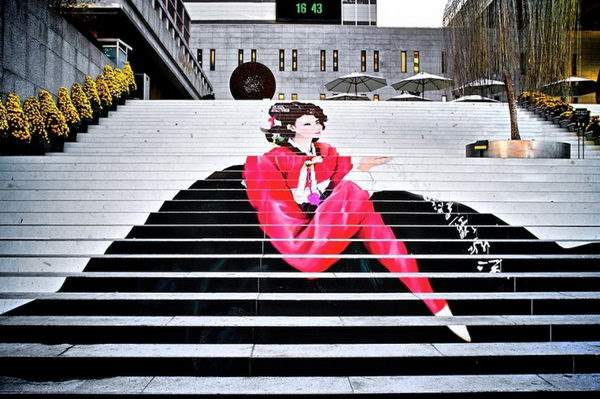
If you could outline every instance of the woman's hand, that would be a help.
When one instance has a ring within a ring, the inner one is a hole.
[[[357,170],[362,171],[368,171],[372,168],[386,163],[391,159],[391,157],[385,156],[381,156],[379,157],[363,157],[360,161]]]

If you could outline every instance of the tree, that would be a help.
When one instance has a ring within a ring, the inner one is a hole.
[[[460,85],[482,78],[495,78],[504,80],[510,114],[512,140],[520,140],[519,130],[517,121],[514,89],[534,90],[545,84],[566,78],[571,70],[571,66],[577,19],[577,0],[491,0],[449,0],[444,15],[444,24],[446,28],[446,47],[452,58],[454,80]]]

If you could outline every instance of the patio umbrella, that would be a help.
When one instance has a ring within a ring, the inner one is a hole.
[[[343,101],[341,100],[350,101],[370,101],[369,97],[365,95],[346,93],[342,93],[340,94],[336,94],[329,97],[325,98],[325,100],[334,100]]]
[[[393,88],[399,91],[410,91],[414,92],[416,91],[421,92],[424,98],[424,91],[443,90],[454,84],[453,80],[440,76],[430,74],[428,73],[422,72],[410,77],[402,80],[396,83],[392,84]]]
[[[431,100],[423,98],[423,97],[416,96],[412,94],[406,93],[404,93],[390,98],[386,101],[431,101]]]
[[[344,92],[349,93],[353,91],[355,95],[361,92],[371,92],[388,85],[385,78],[355,72],[338,78],[337,78],[332,81],[325,84],[326,90],[333,91]]]
[[[573,76],[563,80],[558,81],[542,86],[542,91],[551,94],[560,94],[565,91],[574,97],[582,96],[596,92],[598,84],[595,80]]]
[[[505,83],[501,81],[484,78],[482,78],[470,82],[452,91],[454,94],[471,95],[477,94],[483,96],[484,94],[489,92],[491,94],[496,93],[502,91],[505,87]]]
[[[464,96],[450,102],[483,102],[494,103],[498,103],[499,101],[489,98],[478,95],[467,95],[469,96]]]

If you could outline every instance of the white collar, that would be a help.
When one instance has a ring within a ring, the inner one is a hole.
[[[309,156],[316,156],[316,150],[313,142],[311,140],[310,145],[309,151],[308,153],[296,143],[294,141],[291,137],[289,140],[288,138],[288,143],[294,147],[299,150],[304,154],[308,155]]]

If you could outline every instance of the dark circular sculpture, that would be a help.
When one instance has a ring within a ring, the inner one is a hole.
[[[233,72],[230,79],[230,90],[234,99],[239,100],[249,100],[272,99],[275,93],[276,87],[275,77],[268,67],[260,63],[254,62],[249,62],[239,65]]]

